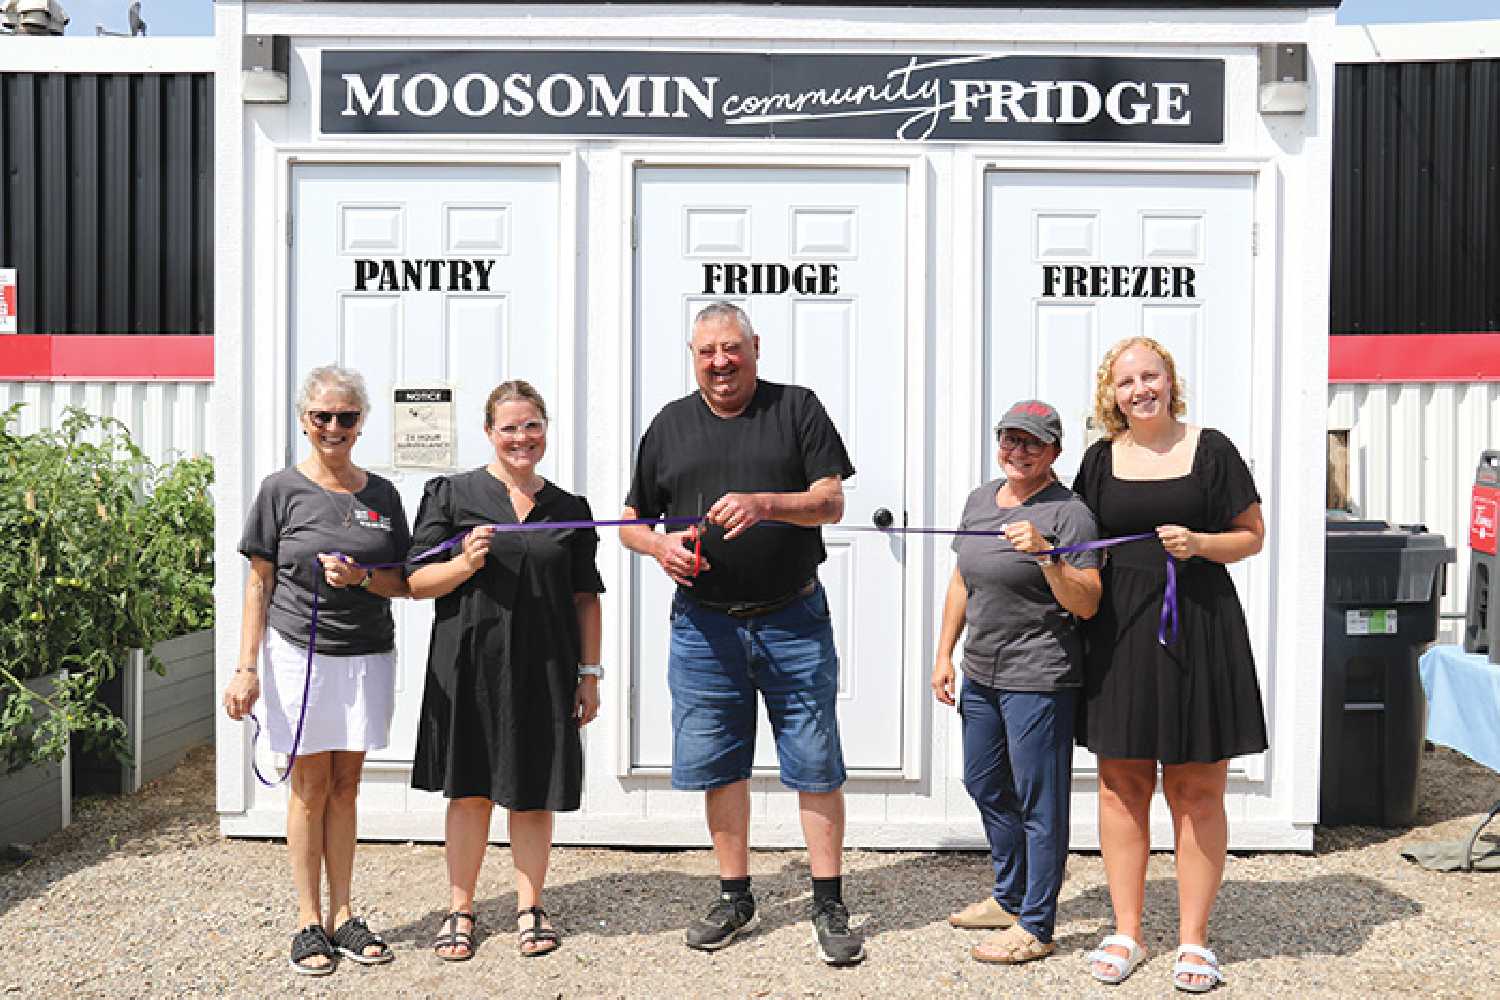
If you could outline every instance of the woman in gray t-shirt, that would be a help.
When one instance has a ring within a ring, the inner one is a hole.
[[[389,599],[409,594],[402,569],[365,570],[359,564],[401,563],[408,553],[410,534],[399,494],[390,482],[355,465],[350,457],[370,405],[363,379],[355,372],[331,366],[309,372],[297,399],[298,424],[310,444],[305,459],[266,477],[250,508],[239,550],[251,563],[244,596],[239,663],[222,699],[230,718],[242,719],[259,700],[272,752],[297,753],[290,774],[287,833],[301,928],[292,939],[290,967],[301,975],[327,975],[339,954],[362,965],[384,964],[394,957],[388,945],[352,912],[351,887],[356,838],[356,798],[366,752],[386,747],[394,703],[394,626]],[[321,874],[328,872],[328,908],[321,906]],[[315,634],[312,617],[314,594],[319,602]]]
[[[931,685],[938,701],[959,709],[963,736],[966,786],[981,814],[996,874],[992,895],[949,916],[953,926],[996,929],[970,952],[977,961],[1013,964],[1043,957],[1055,950],[1053,931],[1067,854],[1074,718],[1083,660],[1078,621],[1094,615],[1102,593],[1097,550],[1049,557],[1040,553],[1097,539],[1095,520],[1086,505],[1058,482],[1051,468],[1061,451],[1062,423],[1050,405],[1031,399],[1014,404],[996,427],[1003,478],[981,485],[968,498],[959,529],[985,534],[956,536],[957,565],[949,582]],[[965,629],[962,693],[955,702],[953,649]]]

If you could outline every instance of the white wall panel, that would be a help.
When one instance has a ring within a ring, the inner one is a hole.
[[[156,464],[205,453],[213,388],[206,382],[56,382],[0,382],[0,411],[18,402],[23,404],[17,429],[25,434],[60,425],[69,406],[76,406],[93,415],[114,417],[128,428],[134,441]]]
[[[1470,493],[1476,466],[1482,450],[1500,448],[1500,382],[1476,383],[1407,383],[1330,385],[1328,395],[1328,428],[1349,430],[1349,490],[1354,510],[1363,517],[1401,523],[1421,523],[1458,549],[1458,564],[1450,572],[1442,612],[1460,614],[1465,610],[1470,556],[1468,541]],[[1461,630],[1457,622],[1445,622],[1443,639],[1455,642]]]

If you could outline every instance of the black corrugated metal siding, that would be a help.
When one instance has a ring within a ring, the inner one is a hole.
[[[211,334],[213,330],[213,160],[212,77],[206,73],[144,74],[0,73],[0,266],[19,269],[19,333]]]
[[[1334,334],[1500,332],[1500,59],[1449,62],[1348,64],[1337,66],[1334,142],[1331,329]]]

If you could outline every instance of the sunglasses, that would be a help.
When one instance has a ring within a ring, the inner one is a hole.
[[[1048,445],[1038,439],[1028,437],[1024,438],[1006,433],[1001,433],[998,437],[998,444],[1002,450],[1009,450],[1022,449],[1026,454],[1036,455],[1042,453]]]
[[[316,427],[321,429],[326,428],[332,423],[336,422],[341,429],[352,429],[358,424],[362,412],[358,410],[346,411],[320,411],[307,411],[306,415],[311,423]]]

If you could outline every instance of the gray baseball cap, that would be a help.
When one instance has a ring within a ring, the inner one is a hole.
[[[1061,419],[1055,408],[1039,400],[1024,400],[1013,404],[994,428],[997,433],[1007,429],[1027,432],[1045,443],[1060,443],[1063,435]]]

